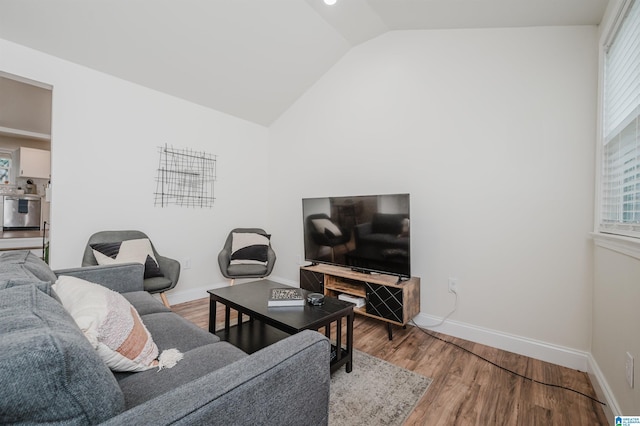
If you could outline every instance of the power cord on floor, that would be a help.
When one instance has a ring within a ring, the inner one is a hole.
[[[606,407],[606,403],[577,390],[564,386],[540,381],[526,376],[509,369],[498,364],[482,356],[455,343],[437,336],[419,326],[411,319],[409,322],[424,333],[434,338],[443,342],[454,346],[500,369],[523,379],[545,386],[558,388],[573,392],[583,396]],[[440,324],[442,324],[447,317],[446,316]],[[457,303],[457,293],[456,295],[456,305]]]
[[[425,327],[432,328],[438,327],[444,324],[447,319],[455,312],[456,312],[458,305],[458,295],[456,291],[452,289],[452,290],[449,291],[455,295],[455,300],[453,309],[439,322],[438,323],[433,325],[429,324],[424,325]]]

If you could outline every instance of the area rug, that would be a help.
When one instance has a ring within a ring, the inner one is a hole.
[[[346,373],[344,366],[332,374],[330,387],[329,426],[384,425],[402,425],[424,394],[431,383],[431,379],[389,363],[360,351],[354,350],[353,369],[351,373]]]

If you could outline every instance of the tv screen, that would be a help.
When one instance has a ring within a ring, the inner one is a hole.
[[[403,277],[410,277],[410,194],[386,194],[380,195],[307,198],[302,200],[303,215],[305,260],[314,263],[321,263],[347,267],[357,271],[368,272],[375,272]]]

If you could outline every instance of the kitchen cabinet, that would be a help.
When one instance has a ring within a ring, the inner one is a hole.
[[[0,127],[0,141],[5,150],[11,149],[14,153],[12,167],[16,172],[15,177],[50,179],[50,151],[46,149],[34,149],[37,147],[50,148],[51,132],[52,89],[50,85],[0,71]],[[15,151],[16,145],[26,145]]]
[[[19,177],[37,178],[50,179],[50,151],[24,147],[20,147],[18,151],[19,153]]]
[[[0,136],[4,136],[31,139],[41,141],[50,141],[52,102],[52,87],[49,85],[6,73],[0,71],[0,109]]]
[[[51,137],[49,134],[35,132],[19,129],[1,126],[0,127],[0,136],[4,136],[42,141],[50,141]]]

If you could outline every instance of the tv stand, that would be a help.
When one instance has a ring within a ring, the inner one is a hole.
[[[306,266],[300,267],[300,285],[304,289],[334,297],[338,297],[341,294],[364,299],[364,306],[353,308],[356,313],[383,321],[387,323],[389,341],[393,338],[392,325],[405,327],[408,322],[420,312],[420,278],[415,276],[401,281],[397,276],[378,274],[368,274],[354,271],[348,268],[322,264]]]

